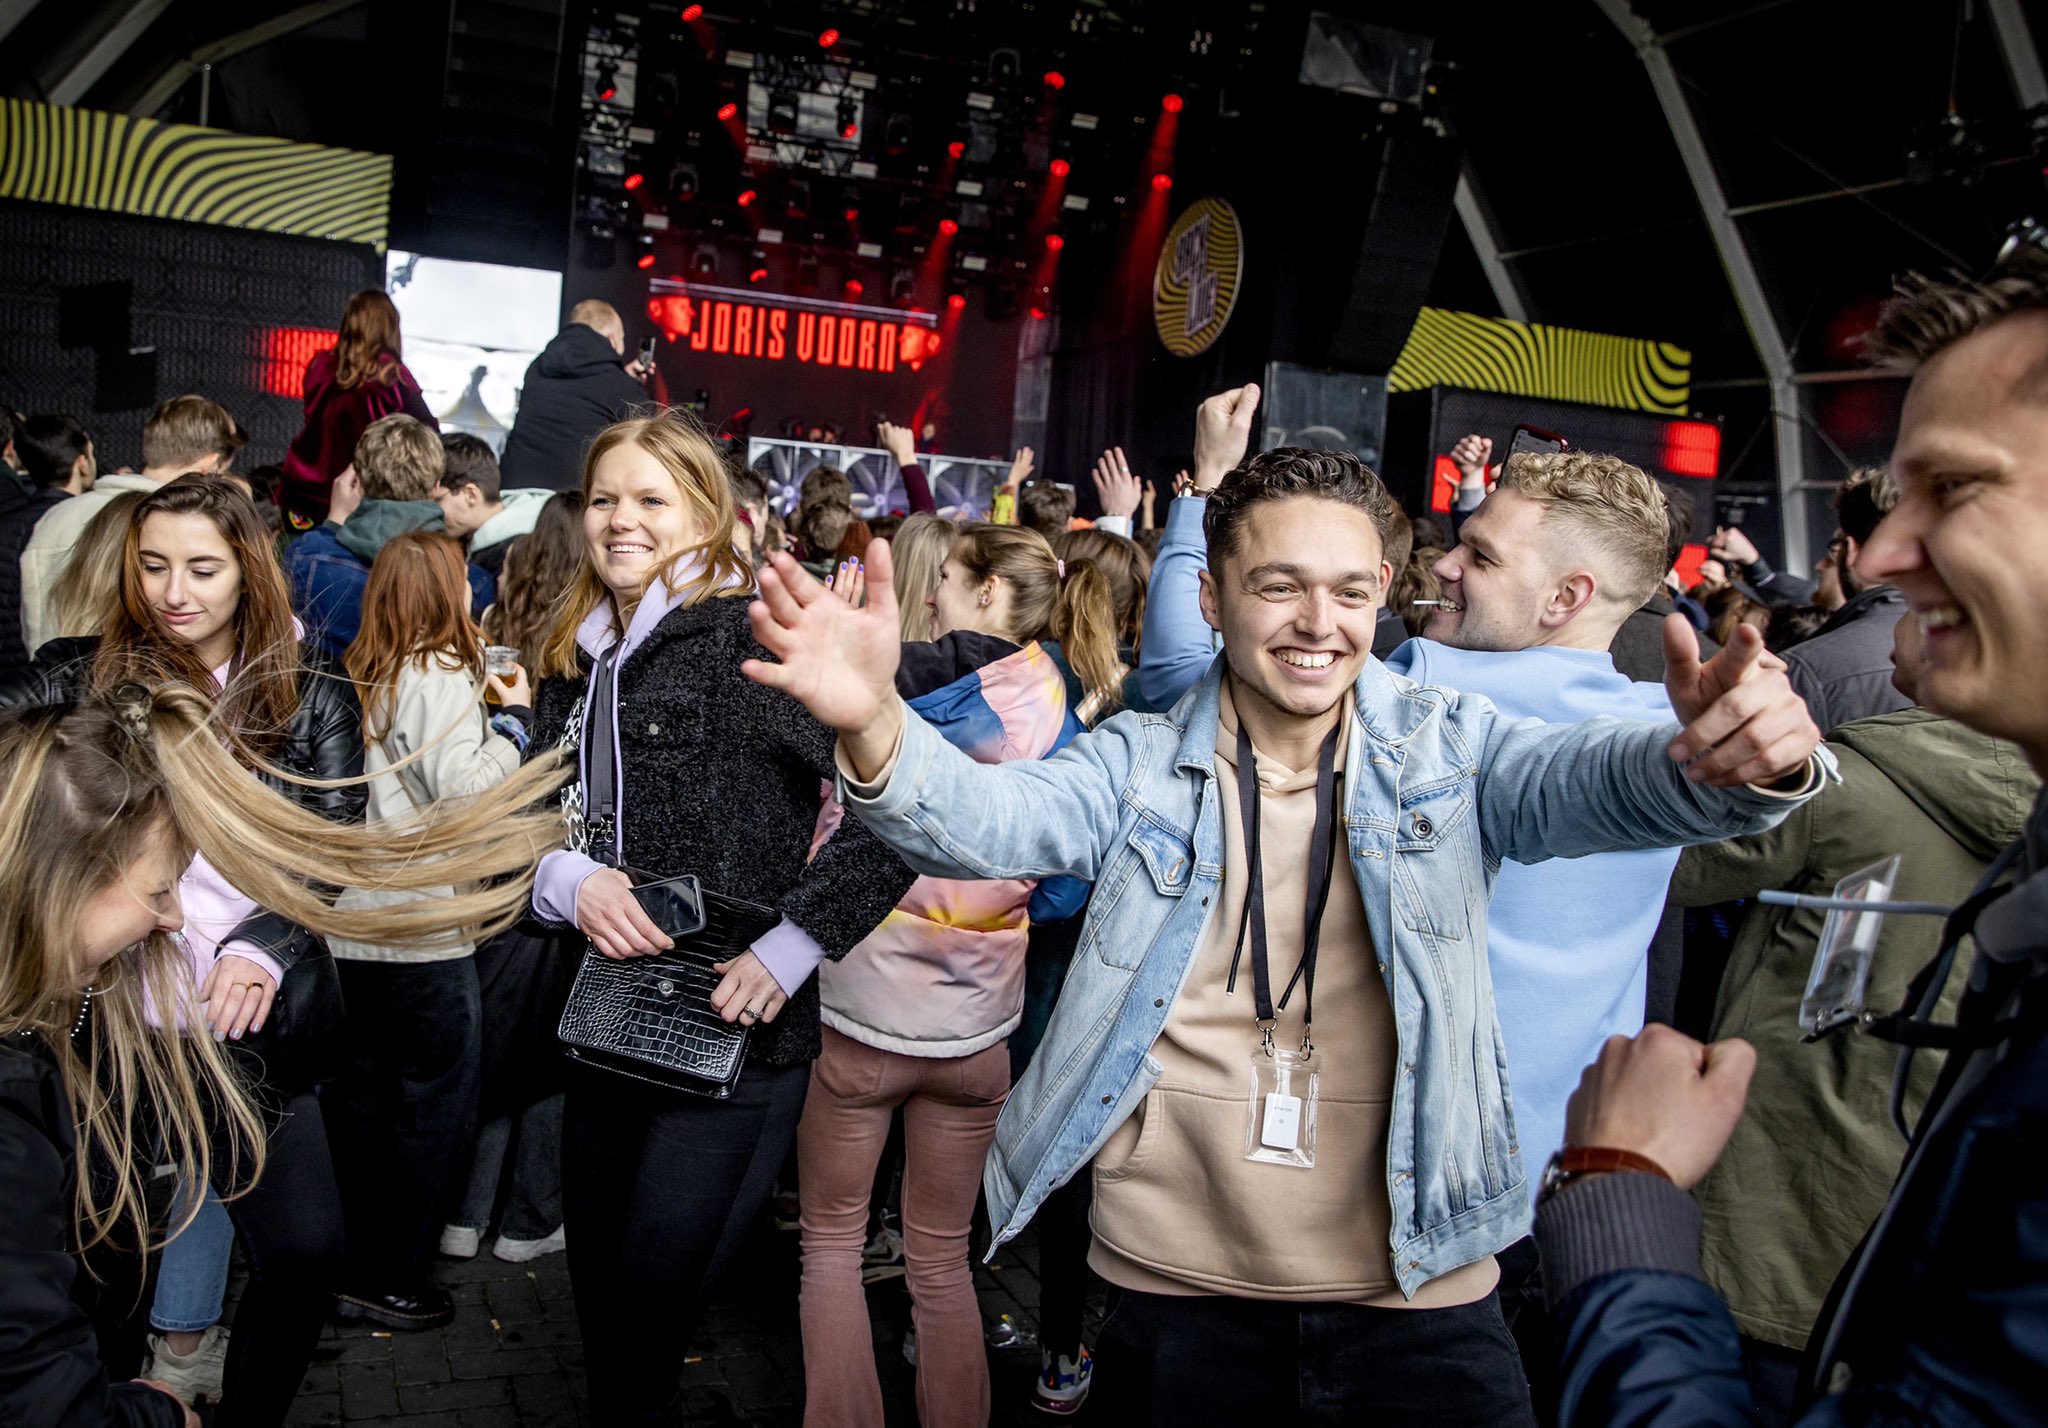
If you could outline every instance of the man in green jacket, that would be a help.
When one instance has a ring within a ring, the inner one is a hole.
[[[1807,1045],[1797,1015],[1826,913],[1755,904],[1742,921],[1716,1003],[1712,1040],[1743,1037],[1759,1057],[1746,1113],[1714,1169],[1694,1192],[1703,1214],[1702,1265],[1738,1323],[1754,1398],[1766,1424],[1789,1420],[1802,1352],[1831,1283],[1885,1203],[1906,1147],[1889,1111],[1896,1046],[1847,1030]],[[1842,724],[1827,739],[1840,764],[1841,783],[1766,833],[1686,849],[1673,878],[1671,901],[1684,907],[1720,903],[1773,888],[1826,897],[1841,879],[1897,852],[1902,857],[1892,898],[1954,905],[1968,895],[1999,850],[2019,836],[2040,783],[2019,749],[1918,707]],[[1887,1009],[1906,1003],[1906,985],[1936,952],[1942,923],[1935,917],[1893,915],[1884,920],[1870,976],[1866,1005]],[[1920,653],[1918,620],[1902,620],[1896,625],[1893,684],[1911,700]],[[1940,1054],[1924,1050],[1914,1061],[1906,1114],[1915,1121],[1942,1063]],[[1969,969],[1960,959],[1945,988],[1939,1018],[1949,1022]]]

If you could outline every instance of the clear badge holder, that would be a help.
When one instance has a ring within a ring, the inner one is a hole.
[[[1834,888],[1834,902],[1823,928],[1799,1012],[1800,1025],[1810,1040],[1840,1026],[1858,1021],[1864,1016],[1871,968],[1886,911],[1901,910],[1887,901],[1898,877],[1902,858],[1894,855],[1843,878]],[[1867,909],[1854,906],[1863,903],[1877,904]]]
[[[1293,1050],[1271,1048],[1269,1044],[1252,1055],[1245,1157],[1249,1161],[1312,1169],[1315,1163],[1319,1078],[1311,1045]]]

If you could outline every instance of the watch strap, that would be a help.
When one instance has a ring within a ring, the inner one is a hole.
[[[1555,1171],[1562,1177],[1621,1171],[1630,1171],[1648,1174],[1668,1181],[1672,1179],[1667,1171],[1650,1158],[1625,1149],[1600,1146],[1566,1146],[1559,1155]]]

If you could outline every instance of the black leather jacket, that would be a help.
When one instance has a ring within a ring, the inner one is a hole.
[[[364,761],[360,706],[351,681],[331,668],[321,655],[308,647],[301,679],[301,700],[275,763],[298,777],[328,779],[361,777]],[[97,637],[55,639],[43,645],[28,668],[0,674],[0,710],[28,703],[65,703],[77,698],[86,690]],[[362,822],[367,799],[365,784],[336,789],[316,789],[266,777],[266,782],[303,806],[336,822]]]

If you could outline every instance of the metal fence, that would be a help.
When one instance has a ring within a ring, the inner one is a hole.
[[[794,510],[804,477],[819,466],[830,466],[845,472],[852,481],[854,515],[866,519],[909,512],[909,500],[899,471],[891,455],[880,449],[765,438],[748,438],[748,463],[769,483],[771,507],[785,515]],[[940,514],[957,519],[986,519],[992,509],[995,493],[1008,480],[1010,462],[920,454],[917,459],[929,482]]]

